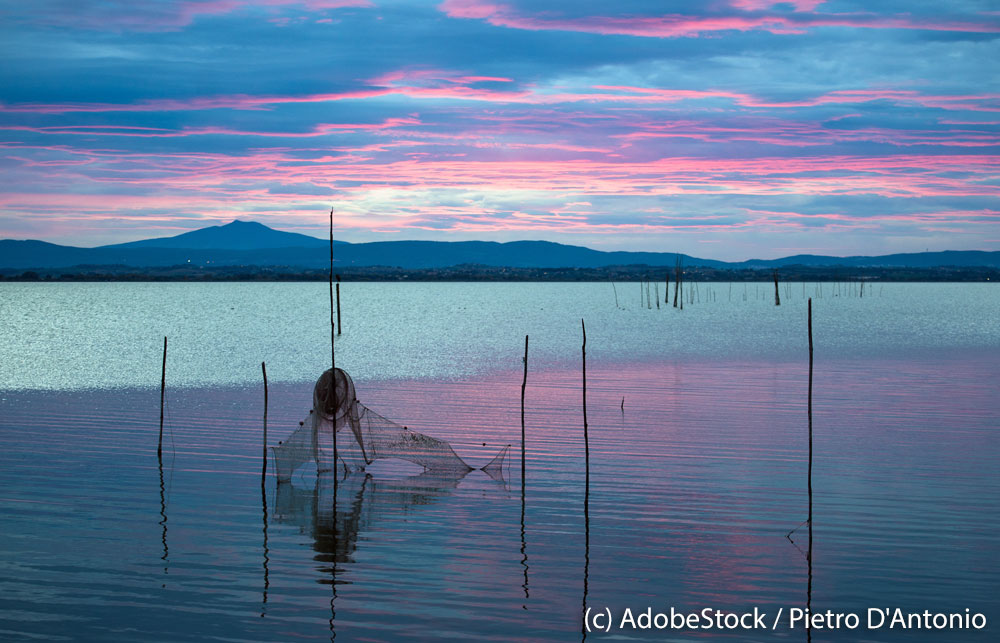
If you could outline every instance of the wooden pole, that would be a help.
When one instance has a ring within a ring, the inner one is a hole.
[[[161,399],[160,412],[159,433],[157,454],[160,458],[162,454],[162,443],[164,419],[165,395],[165,376],[167,349],[167,336],[164,337],[161,377]]]
[[[265,361],[261,363],[264,386],[264,403],[263,426],[262,466],[261,486],[264,488],[267,471],[267,427],[268,405],[268,386]]]
[[[585,449],[586,480],[589,488],[589,441],[587,415],[586,396],[586,336],[584,320],[581,318],[581,324],[583,340],[582,347],[582,396]]]
[[[680,274],[679,257],[675,257],[675,289],[673,303],[673,307],[678,308],[678,294],[680,283]]]
[[[340,326],[334,322],[334,257],[333,234],[333,208],[331,208],[329,216],[330,265],[329,280],[331,338],[331,378],[329,395],[335,414],[337,407],[336,391],[335,340],[335,330]],[[334,427],[332,436],[334,456],[334,484],[336,493],[338,461],[337,434],[334,421]]]
[[[526,450],[525,411],[525,396],[528,359],[528,347],[529,335],[525,336],[525,352],[523,360],[524,368],[521,392],[521,425],[522,431],[521,442],[521,548],[524,579],[523,587],[526,599],[530,598],[528,586],[528,570],[526,548],[525,519],[526,507]],[[527,609],[526,604],[522,604],[522,609]]]
[[[679,273],[679,284],[681,289],[680,306],[680,310],[683,310],[684,304],[683,281],[683,269],[682,264],[680,264]]]
[[[775,289],[775,305],[780,306],[779,284],[778,281],[778,271],[775,269],[773,272],[773,277]]]
[[[585,559],[583,585],[582,612],[586,616],[589,575],[589,484],[590,480],[589,469],[589,442],[586,406],[586,336],[584,320],[581,318],[581,327],[583,336],[582,351],[582,397],[585,451],[585,484],[584,507],[585,531]],[[586,640],[585,622],[582,629],[582,639]]]
[[[524,489],[525,471],[526,470],[525,459],[526,450],[525,443],[526,438],[525,423],[525,397],[526,383],[528,368],[528,349],[529,335],[525,336],[525,349],[523,361],[523,377],[521,391],[521,427],[522,431],[521,438],[521,466],[522,494]]]
[[[812,314],[811,297],[808,301],[808,328],[809,362],[808,403],[807,409],[808,421],[808,498],[809,502],[808,515],[808,521],[811,527],[812,521],[813,499],[812,490],[813,446],[812,409],[813,375],[813,345],[812,322]],[[810,557],[811,555],[811,542],[810,544]]]
[[[342,331],[341,315],[340,294],[340,277],[338,273],[336,276],[337,283],[336,284],[336,301],[337,319],[336,323],[337,335],[340,335]]]
[[[812,566],[813,540],[813,502],[812,479],[813,447],[812,412],[813,366],[812,307],[811,308],[811,298],[808,303],[808,329],[809,353],[808,415],[809,440],[808,481],[808,551],[807,560],[808,570],[807,593],[807,610],[811,610]],[[807,633],[807,640],[811,642],[811,621]]]
[[[330,209],[329,220],[330,263],[329,286],[331,338],[331,375],[329,399],[335,409],[337,408],[336,389],[335,342],[334,306],[334,260],[333,237],[333,208]],[[332,431],[333,453],[333,491],[331,533],[333,544],[333,552],[337,551],[338,540],[337,519],[339,465],[339,459],[336,430],[336,420],[334,419]],[[331,615],[329,621],[331,639],[335,637],[335,603],[337,596],[337,565],[336,554],[334,554],[331,565],[331,594],[330,603]]]
[[[265,485],[267,470],[267,427],[268,405],[268,386],[265,361],[261,364],[264,386],[263,440],[262,451],[262,464],[261,487],[263,532],[263,559],[264,579],[263,596],[261,610],[261,618],[265,615],[265,607],[267,602],[269,583],[269,563],[267,503]]]

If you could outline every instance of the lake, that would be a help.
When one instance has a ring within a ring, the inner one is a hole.
[[[421,640],[497,641],[640,640],[994,641],[1000,588],[1000,395],[1000,292],[994,284],[866,284],[862,298],[859,284],[780,284],[781,306],[774,306],[774,284],[688,283],[684,311],[663,304],[663,282],[647,289],[638,283],[344,283],[336,365],[352,374],[360,402],[397,422],[450,443],[475,468],[511,444],[503,476],[424,473],[415,465],[381,461],[338,482],[335,508],[331,475],[303,469],[287,484],[268,476],[262,495],[263,361],[269,378],[268,443],[285,439],[312,408],[312,385],[330,361],[329,298],[323,283],[0,283],[0,638],[12,640],[235,641],[319,640],[370,641]],[[649,608],[656,613],[764,612],[765,629],[642,629],[619,625]],[[986,629],[867,628],[868,609],[982,615]],[[808,519],[808,346],[806,300],[814,300],[812,563]],[[787,613],[808,605],[813,611],[860,615],[858,628],[789,627]],[[581,383],[581,318],[586,322],[589,476],[586,468]],[[163,458],[157,459],[163,336],[169,336]],[[520,398],[525,334],[530,336],[525,407],[525,475],[522,486]],[[587,608],[612,614],[612,632],[585,631],[582,616]]]

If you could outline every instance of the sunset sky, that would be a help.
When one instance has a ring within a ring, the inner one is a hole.
[[[174,234],[239,218],[317,236],[325,235],[328,210],[334,207],[338,238],[350,241],[414,239],[489,240],[543,239],[607,249],[678,251],[718,259],[770,258],[803,252],[844,255],[954,249],[1000,250],[1000,7],[995,0],[798,0],[618,1],[560,0],[219,0],[159,1],[0,0],[0,238],[29,238],[87,246]]]

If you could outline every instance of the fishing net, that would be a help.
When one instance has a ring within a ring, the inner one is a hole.
[[[426,471],[442,473],[466,473],[472,470],[455,452],[448,442],[416,432],[377,413],[357,400],[353,380],[342,369],[329,369],[316,382],[313,394],[313,407],[309,415],[288,438],[273,449],[276,472],[279,480],[289,480],[298,468],[309,461],[314,461],[318,472],[337,470],[336,475],[362,470],[376,460],[384,458],[399,458],[423,466]],[[502,480],[506,447],[483,469],[491,478]],[[336,431],[336,457],[333,438]]]

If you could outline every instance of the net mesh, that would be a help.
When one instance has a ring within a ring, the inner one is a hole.
[[[358,401],[353,381],[342,369],[329,369],[317,380],[313,393],[313,407],[309,415],[288,438],[273,449],[276,472],[279,480],[289,480],[297,469],[311,460],[315,461],[317,471],[322,472],[338,469],[337,474],[359,471],[376,460],[384,458],[399,458],[423,466],[426,471],[445,473],[466,473],[472,470],[455,452],[448,442],[414,431],[379,414]],[[507,447],[483,469],[492,478],[502,477],[502,467]],[[335,459],[333,437],[337,433],[337,446]]]

